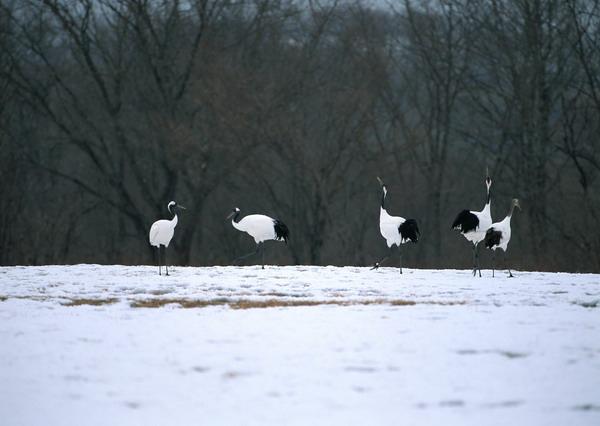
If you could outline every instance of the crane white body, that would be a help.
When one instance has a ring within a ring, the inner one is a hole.
[[[510,240],[511,236],[511,228],[510,224],[511,220],[511,216],[507,216],[506,218],[499,222],[494,223],[490,225],[489,229],[500,232],[500,240],[498,244],[494,244],[490,249],[495,250],[499,248],[506,252],[508,244]]]
[[[494,277],[495,261],[495,250],[499,248],[505,253],[505,261],[506,259],[506,250],[511,237],[511,218],[515,207],[520,208],[520,204],[518,199],[513,199],[511,205],[510,209],[506,217],[500,222],[493,223],[487,231],[484,242],[486,247],[494,251],[492,272]],[[509,277],[513,276],[509,267],[508,269]]]
[[[491,198],[490,189],[492,182],[489,173],[485,180],[487,191],[486,203],[481,211],[462,210],[457,216],[452,225],[452,228],[459,231],[467,240],[473,243],[473,274],[475,277],[477,270],[481,278],[481,271],[479,265],[478,244],[485,239],[487,230],[492,225],[491,208]]]
[[[492,225],[491,208],[491,203],[487,203],[484,207],[482,211],[470,211],[470,213],[476,216],[479,221],[479,223],[474,230],[463,233],[462,234],[466,239],[476,245],[484,240],[487,229]]]
[[[401,246],[399,245],[411,240],[401,238],[402,236],[399,231],[399,227],[407,220],[403,218],[398,216],[390,216],[382,206],[380,209],[380,219],[379,224],[380,228],[380,232],[386,241],[388,247],[390,248],[394,245]]]
[[[255,242],[258,244],[267,240],[275,240],[277,237],[274,227],[275,220],[268,216],[260,214],[252,214],[244,217],[237,222],[232,218],[232,223],[233,227],[239,230],[247,233],[254,238]]]
[[[185,209],[185,207],[179,205],[174,201],[169,202],[167,207],[168,211],[174,215],[171,220],[163,219],[155,221],[152,225],[149,232],[149,241],[150,245],[156,247],[157,249],[159,271],[159,275],[161,274],[160,253],[160,247],[164,245],[164,255],[165,259],[166,275],[168,275],[168,267],[166,264],[166,249],[169,245],[174,235],[175,228],[178,222],[178,217],[176,211],[178,208]]]
[[[255,254],[262,252],[262,267],[264,270],[264,246],[263,242],[269,240],[283,241],[287,244],[289,236],[289,231],[286,225],[281,221],[262,214],[253,214],[240,218],[240,209],[236,207],[228,218],[232,217],[232,226],[238,230],[245,232],[253,237],[257,246],[256,251],[240,257],[234,260],[235,262]]]
[[[380,217],[379,222],[380,232],[386,241],[387,246],[390,250],[388,255],[384,256],[380,261],[375,263],[373,269],[377,269],[380,265],[392,255],[392,248],[394,245],[398,247],[407,242],[417,242],[420,234],[417,223],[414,219],[406,219],[402,217],[390,215],[385,208],[385,201],[387,194],[387,187],[379,177],[377,177],[382,189],[382,195],[380,207]],[[400,273],[402,273],[402,254],[400,251]]]
[[[149,241],[152,246],[158,247],[161,245],[168,247],[173,236],[175,228],[178,222],[177,214],[175,214],[174,218],[170,220],[159,220],[153,223],[150,229],[149,236]]]

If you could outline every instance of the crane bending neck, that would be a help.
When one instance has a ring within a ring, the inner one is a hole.
[[[241,231],[245,231],[245,230],[241,225],[240,223],[235,221],[235,217],[233,220],[232,218],[232,226],[237,229]]]
[[[232,219],[232,223],[233,227],[241,231],[243,231],[245,230],[241,228],[243,227],[239,224],[240,220],[240,213],[238,210],[233,217]]]

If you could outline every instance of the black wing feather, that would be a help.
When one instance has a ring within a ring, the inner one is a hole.
[[[461,233],[465,233],[470,232],[475,230],[479,224],[479,220],[477,216],[468,210],[462,210],[457,216],[452,225],[452,228],[460,230]]]
[[[286,245],[289,238],[289,229],[284,223],[277,219],[273,219],[274,224],[274,228],[276,236],[277,241],[285,240]]]
[[[398,227],[402,240],[408,240],[415,243],[418,241],[420,234],[416,220],[412,219],[408,219]]]

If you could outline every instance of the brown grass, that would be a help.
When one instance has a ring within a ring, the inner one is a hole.
[[[117,302],[119,300],[116,298],[94,299],[80,298],[82,299],[71,299],[67,302],[61,304],[64,306],[70,306],[68,307],[85,305],[98,306],[112,304]]]
[[[205,300],[194,300],[186,299],[164,298],[158,298],[154,299],[138,300],[132,302],[129,306],[136,308],[157,308],[172,304],[177,304],[184,308],[201,308],[211,306],[219,306],[228,304],[230,300],[223,298]]]
[[[466,305],[468,303],[465,301],[425,301],[423,302],[418,302],[421,304],[439,305],[446,306],[462,305]]]
[[[418,302],[410,300],[398,299],[384,299],[350,300],[345,301],[341,300],[305,300],[271,299],[261,300],[220,298],[203,300],[197,300],[170,298],[156,298],[154,299],[138,300],[131,302],[130,306],[136,308],[157,308],[172,304],[180,305],[183,308],[202,308],[212,306],[222,306],[226,305],[233,309],[258,309],[263,308],[296,307],[327,305],[347,306],[366,305],[412,306],[418,304],[455,305],[462,305],[467,302],[461,301],[430,301]]]
[[[287,307],[297,307],[326,305],[347,306],[370,305],[413,306],[418,304],[441,305],[465,305],[466,301],[419,301],[400,299],[386,299],[382,298],[359,300],[331,300],[289,299],[273,298],[261,300],[241,299],[217,298],[203,300],[178,298],[154,298],[142,300],[134,300],[129,305],[134,308],[160,308],[173,303],[183,308],[203,308],[213,306],[228,306],[232,309],[253,309]],[[119,298],[74,298],[61,304],[69,307],[80,306],[99,306],[113,304],[118,302]],[[49,299],[46,297],[16,296],[15,298],[43,301]],[[8,296],[0,296],[0,302],[8,300]]]
[[[331,301],[303,300],[286,300],[278,299],[256,300],[239,299],[241,300],[230,301],[229,305],[231,309],[247,309],[262,308],[285,307],[289,307],[312,306],[328,304],[336,304],[335,302]]]

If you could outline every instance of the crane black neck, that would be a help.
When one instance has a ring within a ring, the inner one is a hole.
[[[386,189],[384,185],[382,188],[381,209],[385,209],[384,202],[385,204],[386,193]]]
[[[239,223],[240,217],[239,218],[240,214],[240,210],[236,211],[232,219],[234,223]]]

